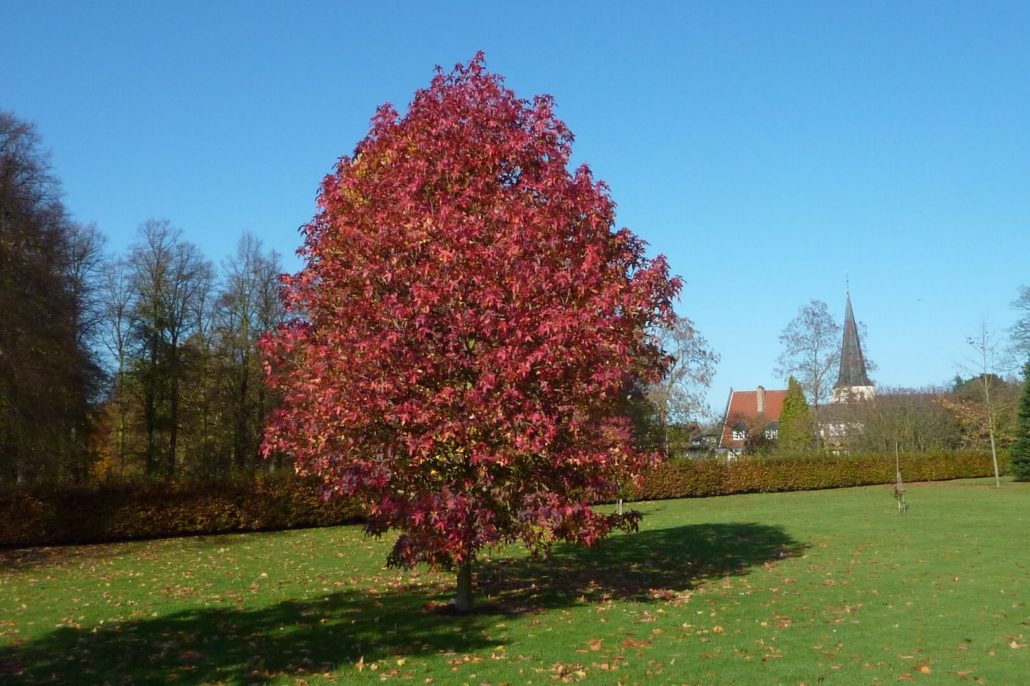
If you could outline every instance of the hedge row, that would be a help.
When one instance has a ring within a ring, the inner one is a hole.
[[[82,487],[57,487],[26,492],[0,492],[0,546],[9,547],[60,544],[78,544],[161,537],[322,526],[359,522],[362,512],[349,500],[320,501],[315,483],[294,477],[282,476],[233,481],[189,483],[139,483]],[[745,458],[730,462],[719,459],[680,459],[667,462],[646,477],[641,487],[632,490],[631,497],[637,501],[761,492],[795,491],[894,483],[896,463],[891,455],[853,455],[839,457],[810,457],[789,459]],[[905,482],[942,480],[992,475],[990,453],[902,454],[901,467]],[[1009,460],[1006,454],[999,456],[1002,466]]]
[[[813,490],[893,483],[895,479],[896,459],[879,453],[841,456],[809,456],[793,458],[742,458],[728,462],[721,459],[679,459],[666,462],[647,476],[641,486],[630,491],[634,500],[651,500],[750,493]],[[991,453],[970,452],[932,454],[923,453],[903,454],[899,458],[904,482],[937,481],[994,475]],[[999,452],[999,467],[1004,470],[1009,455]]]
[[[78,544],[173,536],[325,526],[360,521],[361,514],[354,504],[345,500],[321,501],[314,482],[288,476],[217,482],[169,483],[132,483],[78,487],[62,486],[29,491],[0,492],[0,546],[28,546],[58,544]]]

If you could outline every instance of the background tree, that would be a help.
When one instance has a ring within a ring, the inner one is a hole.
[[[101,333],[100,338],[107,352],[110,381],[108,399],[104,409],[110,434],[107,442],[110,459],[101,467],[101,475],[124,477],[127,473],[131,432],[130,424],[131,392],[129,382],[129,367],[133,332],[135,326],[133,316],[135,310],[132,277],[128,263],[124,260],[116,259],[105,263],[102,279]]]
[[[1019,313],[1017,321],[1010,329],[1010,354],[1016,363],[1009,368],[1018,367],[1018,361],[1030,359],[1030,287],[1021,286],[1019,290],[1019,297],[1012,303],[1012,307]]]
[[[211,267],[193,244],[183,241],[180,230],[173,228],[167,220],[150,220],[141,225],[139,239],[132,248],[129,261],[132,272],[132,287],[135,293],[133,318],[135,325],[134,337],[137,345],[137,376],[140,389],[146,438],[145,471],[147,476],[173,477],[177,468],[183,381],[186,373],[184,345],[197,328],[197,306],[211,285]]]
[[[791,375],[788,380],[788,388],[784,400],[779,421],[777,444],[779,450],[790,453],[804,452],[813,449],[815,442],[813,432],[813,425],[809,407],[800,383]]]
[[[67,217],[60,199],[60,184],[50,171],[48,157],[33,126],[0,111],[0,482],[12,483],[84,478],[89,459],[90,402],[99,387],[99,370],[86,343],[91,286],[84,236]]]
[[[1018,407],[1016,423],[1016,437],[1010,449],[1011,460],[1009,469],[1018,481],[1030,481],[1030,360],[1023,366],[1023,385]]]
[[[182,347],[181,368],[181,399],[178,424],[181,438],[178,449],[185,466],[197,475],[209,478],[218,474],[221,461],[217,456],[222,447],[219,440],[224,432],[218,427],[222,420],[219,416],[216,347],[216,276],[211,264],[204,260],[206,267],[196,274],[197,283],[188,311],[189,333]]]
[[[105,264],[103,250],[106,240],[95,225],[83,225],[67,220],[65,228],[64,282],[71,305],[71,327],[75,335],[76,363],[79,377],[77,384],[84,397],[85,405],[79,407],[87,412],[87,424],[81,428],[73,426],[72,451],[66,455],[65,466],[73,480],[80,483],[88,479],[90,470],[97,457],[97,452],[92,437],[97,409],[103,396],[105,380],[102,363],[98,351],[102,320],[103,275]],[[73,435],[82,429],[87,433],[80,439]]]
[[[892,452],[896,447],[905,452],[925,452],[933,450],[952,450],[962,447],[962,434],[961,425],[954,412],[949,409],[948,395],[943,389],[881,389],[873,399],[852,404],[851,410],[855,429],[847,435],[848,446],[854,451]]]
[[[260,338],[281,323],[283,308],[279,295],[280,262],[276,253],[263,253],[260,242],[245,233],[236,255],[225,261],[219,280],[208,261],[166,221],[150,221],[140,227],[140,236],[127,257],[105,263],[100,339],[112,380],[103,406],[102,420],[106,435],[95,471],[97,476],[168,478],[179,475],[201,478],[215,478],[281,466],[281,455],[273,462],[259,461],[259,440],[265,419],[278,399],[265,388],[258,350]]]
[[[519,540],[536,552],[559,540],[593,545],[616,526],[635,526],[638,514],[611,515],[591,509],[591,501],[612,496],[654,459],[635,450],[627,418],[616,416],[630,382],[654,383],[661,377],[667,360],[646,332],[672,316],[670,300],[680,288],[662,258],[646,259],[643,243],[626,229],[614,230],[614,205],[604,184],[594,181],[585,165],[569,174],[572,134],[554,115],[550,97],[520,100],[484,67],[481,55],[418,92],[404,117],[387,104],[376,112],[369,134],[323,183],[317,216],[305,229],[304,270],[286,281],[285,296],[295,318],[267,343],[271,385],[284,396],[265,434],[264,451],[280,450],[295,456],[299,471],[321,475],[327,493],[354,496],[367,507],[369,533],[402,530],[388,560],[392,565],[437,564],[457,567],[456,608],[471,607],[472,562],[483,547]]]
[[[981,450],[990,450],[990,427],[993,427],[993,434],[997,447],[1002,448],[1009,446],[1014,438],[1016,410],[1021,390],[1020,384],[1010,381],[992,373],[985,379],[981,373],[967,378],[959,377],[950,390],[940,397],[940,403],[950,414],[958,425],[960,447]],[[984,397],[984,386],[989,386],[991,397],[990,423]]]
[[[813,420],[818,421],[819,406],[828,402],[832,388],[832,375],[839,369],[841,328],[829,313],[826,303],[813,299],[809,304],[801,308],[797,316],[788,323],[779,338],[784,349],[778,358],[776,373],[782,377],[794,376],[800,383],[812,408]]]
[[[278,296],[279,280],[282,269],[279,256],[276,252],[263,253],[261,241],[246,232],[239,242],[235,256],[224,263],[223,285],[218,300],[218,310],[222,368],[221,380],[227,414],[226,419],[231,429],[231,439],[224,452],[229,463],[225,467],[249,472],[258,466],[260,437],[265,418],[271,409],[271,398],[263,383],[263,372],[257,348],[260,338],[280,324],[283,317],[282,303]]]
[[[629,382],[621,395],[616,414],[627,418],[630,424],[633,443],[638,450],[646,452],[656,452],[663,450],[664,436],[658,417],[658,410],[651,401],[648,394],[649,387],[638,380]]]
[[[107,262],[104,253],[106,239],[94,224],[84,225],[69,221],[67,228],[67,246],[66,277],[72,298],[77,304],[74,325],[80,347],[92,353],[98,346],[98,341],[103,325],[103,311],[105,304],[104,282]]]
[[[995,407],[992,397],[992,389],[996,388],[994,369],[994,359],[996,355],[996,347],[992,333],[985,322],[983,323],[977,335],[967,339],[968,344],[976,351],[976,357],[972,364],[977,365],[981,373],[979,377],[981,382],[986,420],[986,424],[992,456],[995,480],[995,486],[1000,488],[1000,477],[997,459],[997,443],[995,435],[996,422],[994,413]]]
[[[693,420],[697,423],[708,414],[705,393],[711,383],[720,356],[712,350],[704,337],[698,332],[689,318],[677,317],[670,324],[660,327],[655,334],[658,344],[672,357],[665,375],[661,381],[650,386],[647,395],[654,408],[665,454],[670,455],[670,425],[685,426]]]

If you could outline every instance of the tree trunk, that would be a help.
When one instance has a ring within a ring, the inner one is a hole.
[[[471,561],[465,561],[458,566],[456,592],[453,600],[453,604],[456,611],[462,613],[466,613],[472,611],[472,574]]]
[[[173,335],[170,344],[170,357],[169,361],[170,377],[170,397],[169,442],[166,469],[166,478],[170,480],[175,476],[177,461],[177,447],[179,431],[179,415],[180,393],[179,383],[180,377],[180,353],[177,336]]]
[[[176,467],[179,413],[179,397],[178,380],[173,377],[171,393],[170,426],[169,444],[167,457],[166,476],[169,480],[175,476]]]
[[[1000,477],[995,440],[993,429],[993,423],[990,417],[988,419],[989,429],[989,433],[991,449],[995,484],[995,488],[1000,488]]]
[[[993,358],[994,348],[990,341],[990,333],[985,322],[981,326],[981,332],[977,338],[971,338],[967,341],[981,354],[981,377],[983,384],[987,424],[991,448],[995,482],[995,487],[1000,488],[1000,476],[998,467],[993,422],[993,410],[990,392],[990,387],[993,375],[990,371],[992,365],[989,362],[989,357]]]
[[[124,358],[119,355],[119,363],[117,381],[117,404],[118,420],[117,433],[119,476],[124,478],[125,470],[126,426],[126,418],[124,382]]]
[[[157,341],[152,339],[150,343],[151,348],[149,366],[144,377],[145,388],[144,393],[144,416],[146,432],[146,451],[145,474],[147,478],[151,478],[156,470],[156,447],[155,442],[156,420],[156,397],[157,355]]]
[[[236,406],[234,410],[235,423],[234,450],[234,467],[241,471],[245,470],[249,472],[252,465],[249,464],[251,455],[248,449],[249,438],[247,408],[249,365],[249,358],[244,354],[239,381],[237,389]]]

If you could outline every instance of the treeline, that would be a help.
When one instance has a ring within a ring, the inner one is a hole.
[[[170,479],[183,476],[204,478],[265,468],[258,452],[261,429],[274,401],[264,386],[258,348],[261,337],[282,320],[283,310],[277,293],[281,263],[277,254],[263,251],[260,241],[245,233],[234,255],[217,269],[165,221],[148,221],[141,226],[138,239],[124,256],[105,263],[99,288],[104,304],[99,320],[110,371],[109,393],[97,416],[94,476],[139,476]]]
[[[258,349],[261,336],[279,323],[284,315],[278,294],[281,259],[248,233],[241,238],[235,255],[216,266],[166,220],[150,220],[141,225],[136,240],[123,255],[107,255],[100,230],[72,221],[61,201],[61,190],[35,129],[7,113],[0,113],[0,485],[101,481],[112,478],[203,478],[275,468],[282,460],[266,463],[259,455],[261,426],[275,402],[263,384]]]
[[[891,451],[896,445],[901,451],[916,452],[959,449],[989,451],[991,428],[998,448],[1009,448],[1019,433],[1016,409],[1023,385],[1015,380],[1007,380],[992,374],[986,377],[956,378],[951,387],[919,390],[885,389],[872,401],[858,404],[853,411],[855,419],[861,426],[848,441],[849,447],[857,451]],[[984,402],[984,383],[988,384],[992,400],[990,408]]]

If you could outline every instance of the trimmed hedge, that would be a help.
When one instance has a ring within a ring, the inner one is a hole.
[[[743,457],[733,461],[718,459],[675,459],[664,463],[646,476],[641,486],[630,490],[633,500],[652,500],[751,493],[814,490],[894,483],[895,479],[895,457],[878,454],[860,454],[841,456],[810,456],[791,458]],[[990,453],[975,452],[901,454],[900,458],[902,477],[905,482],[936,481],[994,475]],[[1003,472],[1008,460],[1008,454],[999,450],[999,467]]]
[[[92,543],[186,535],[203,535],[236,532],[324,526],[360,522],[363,516],[354,502],[343,499],[321,502],[316,482],[287,475],[221,482],[159,483],[131,483],[82,487],[64,486],[22,491],[0,492],[0,547]],[[633,500],[651,500],[753,493],[809,490],[893,483],[895,478],[895,457],[880,455],[851,455],[790,458],[742,458],[729,462],[719,459],[676,459],[665,463],[646,476],[641,486],[630,491]],[[934,454],[907,454],[900,456],[904,482],[933,481],[993,475],[990,453],[961,452]],[[1000,467],[1007,465],[1008,454],[999,452]]]
[[[0,492],[0,547],[62,544],[79,544],[174,536],[325,526],[360,521],[361,513],[354,503],[341,499],[321,502],[315,482],[288,476],[216,482],[105,484],[87,487],[61,486],[24,491]]]

